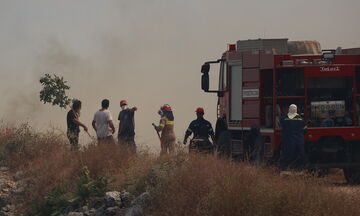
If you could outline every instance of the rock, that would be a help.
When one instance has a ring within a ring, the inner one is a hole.
[[[84,212],[84,216],[91,216],[95,215],[96,211],[97,210],[93,208]]]
[[[0,210],[4,212],[9,212],[14,209],[14,206],[7,204],[9,205],[7,205]]]
[[[69,212],[67,216],[83,216],[85,215],[81,212],[70,212],[70,214]]]
[[[125,216],[143,216],[144,214],[144,209],[149,205],[151,201],[151,197],[149,193],[147,192],[145,192],[139,196],[131,203],[131,207],[125,212]]]
[[[16,181],[18,181],[24,178],[25,176],[25,172],[21,171],[17,171],[13,176],[13,179]]]
[[[104,199],[105,201],[105,206],[108,207],[121,206],[121,203],[120,192],[116,191],[106,192]]]
[[[130,207],[125,213],[125,216],[143,216],[144,214],[143,209],[141,207],[135,206],[134,207]]]
[[[92,215],[97,216],[103,216],[105,213],[105,206],[101,206],[103,207],[98,208],[94,214]]]
[[[107,208],[105,211],[105,216],[114,216],[118,215],[121,211],[122,210],[118,207],[109,207],[111,208]]]
[[[81,212],[84,212],[89,211],[89,207],[88,206],[84,206],[81,208]]]
[[[7,167],[2,166],[1,168],[0,166],[0,171],[3,172],[9,171],[9,168]]]
[[[92,208],[97,209],[103,206],[104,198],[92,197],[94,198],[90,198],[89,203],[89,207]]]
[[[138,206],[145,207],[150,204],[151,198],[150,193],[146,192],[143,193],[134,200],[131,204],[131,206]]]
[[[130,193],[126,191],[122,191],[120,194],[120,199],[121,197],[122,206],[120,206],[126,208],[129,207],[131,204],[131,195]]]

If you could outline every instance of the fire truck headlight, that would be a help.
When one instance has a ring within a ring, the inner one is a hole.
[[[355,133],[351,133],[351,136],[354,137],[355,137]]]
[[[308,134],[308,138],[312,139],[310,138],[314,137],[310,134],[309,136]]]

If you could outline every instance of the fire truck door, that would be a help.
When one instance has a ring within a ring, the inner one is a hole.
[[[236,61],[232,62],[229,62],[231,76],[230,80],[230,92],[230,121],[241,121],[242,119],[242,65],[241,61]]]

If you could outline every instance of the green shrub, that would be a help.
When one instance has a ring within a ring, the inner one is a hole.
[[[88,202],[91,198],[102,197],[104,196],[108,188],[109,184],[109,179],[105,177],[90,178],[90,173],[87,167],[83,167],[81,176],[76,182],[76,186],[72,191],[70,182],[68,182],[58,186],[49,192],[46,196],[41,199],[35,200],[31,211],[27,213],[28,215],[51,216],[59,216],[65,213],[80,207],[88,204]]]

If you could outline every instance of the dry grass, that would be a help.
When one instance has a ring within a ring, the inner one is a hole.
[[[80,151],[70,151],[69,145],[65,136],[56,132],[38,133],[34,131],[27,125],[23,125],[18,128],[14,129],[6,135],[0,136],[0,146],[3,164],[10,167],[13,172],[20,171],[26,171],[26,178],[30,179],[24,199],[29,207],[34,198],[45,197],[47,193],[56,187],[66,185],[70,191],[75,185],[76,180],[80,177],[82,168],[86,166],[89,170],[92,177],[102,177],[100,176],[112,177],[114,181],[110,189],[121,189],[123,184],[127,181],[129,174],[128,168],[135,166],[131,171],[132,179],[141,174],[142,170],[151,165],[152,157],[145,154],[134,155],[127,150],[116,145],[107,144],[105,145],[95,145],[95,143],[90,143],[87,148]]]
[[[173,171],[164,185],[155,192],[158,198],[154,204],[153,215],[360,215],[360,208],[357,204],[359,201],[359,196],[353,197],[349,197],[345,194],[333,193],[325,188],[321,183],[313,179],[308,179],[300,178],[295,179],[289,178],[284,179],[275,174],[270,170],[258,170],[251,166],[244,164],[236,164],[221,160],[216,159],[212,157],[196,156],[190,158],[178,169]]]
[[[281,178],[272,170],[265,170],[257,169],[250,165],[242,163],[234,163],[209,156],[190,156],[183,153],[173,156],[155,158],[145,153],[134,155],[116,145],[104,145],[100,146],[92,145],[80,152],[68,150],[67,141],[64,136],[51,132],[43,134],[34,132],[27,126],[23,126],[4,136],[0,136],[0,147],[3,161],[14,170],[26,170],[31,180],[26,196],[27,200],[44,196],[54,188],[65,183],[71,188],[73,183],[79,177],[82,167],[87,166],[92,176],[96,177],[105,176],[113,177],[115,180],[110,189],[121,190],[125,188],[136,195],[145,191],[150,191],[154,198],[152,205],[147,214],[151,215],[277,215],[360,215],[359,196],[355,194],[336,193],[323,186],[323,182],[310,178]]]

